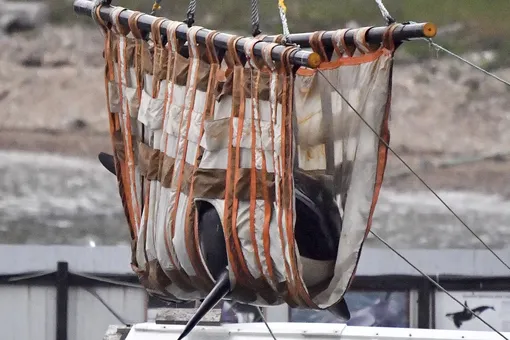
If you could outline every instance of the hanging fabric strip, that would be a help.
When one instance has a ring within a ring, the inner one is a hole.
[[[129,63],[130,64],[128,48],[132,46],[127,37],[130,31],[129,27],[120,25],[119,18],[121,12],[126,9],[117,6],[111,13],[114,24],[112,28],[116,34],[116,48],[117,54],[116,59],[118,63],[116,70],[116,76],[120,103],[120,108],[118,117],[121,128],[122,136],[124,147],[124,154],[126,170],[127,175],[130,181],[127,197],[129,200],[132,223],[137,231],[140,225],[140,207],[138,199],[139,195],[136,185],[135,172],[136,164],[134,149],[136,142],[136,132],[134,135],[131,125],[131,110],[136,112],[132,113],[136,116],[137,109],[136,104],[137,100],[136,95],[138,84],[130,78],[131,75]]]
[[[371,225],[372,216],[382,181],[387,157],[384,145],[359,118],[336,91],[340,92],[375,130],[380,131],[385,140],[389,140],[388,120],[390,107],[392,70],[394,45],[387,38],[382,46],[375,47],[368,44],[365,38],[367,27],[354,36],[357,52],[347,49],[344,39],[345,29],[333,34],[333,42],[337,55],[330,59],[323,55],[321,64],[317,70],[302,68],[298,70],[295,81],[295,103],[294,109],[299,127],[297,137],[299,162],[293,175],[307,176],[313,185],[313,190],[307,189],[308,185],[298,184],[312,200],[324,219],[324,223],[320,223],[316,231],[318,239],[322,236],[334,242],[330,246],[328,242],[322,242],[322,251],[328,260],[317,262],[302,255],[298,257],[302,267],[301,278],[310,270],[320,271],[321,267],[333,276],[324,276],[321,282],[313,286],[307,285],[309,295],[318,308],[328,308],[339,302],[352,281],[363,244]],[[314,34],[312,46],[316,52],[323,54],[319,34]],[[313,198],[313,191],[320,192],[322,203]],[[395,28],[390,25],[385,36],[391,38],[391,30]],[[330,201],[335,202],[336,206],[329,205]]]
[[[198,224],[199,214],[198,206],[201,198],[197,193],[202,192],[200,182],[196,180],[200,173],[199,165],[204,153],[204,149],[200,144],[204,134],[205,123],[209,120],[213,118],[215,103],[214,96],[218,83],[217,74],[219,70],[219,59],[213,41],[218,32],[212,31],[206,36],[205,57],[201,51],[191,50],[193,57],[200,57],[204,63],[202,66],[203,69],[195,97],[196,104],[192,114],[192,121],[193,139],[197,142],[190,146],[195,149],[188,152],[195,155],[188,165],[192,168],[188,194],[186,213],[185,212],[186,244],[187,250],[190,255],[195,271],[200,272],[200,277],[203,279],[205,288],[210,289],[215,278],[207,266],[200,245],[200,232]],[[200,56],[193,54],[199,52]]]
[[[230,297],[242,302],[260,305],[277,305],[285,302],[291,306],[318,309],[330,308],[341,301],[354,276],[362,246],[370,227],[384,172],[387,157],[385,147],[359,119],[345,102],[344,96],[385,141],[389,140],[388,118],[390,109],[393,45],[391,38],[394,25],[389,26],[382,46],[371,46],[365,39],[369,27],[358,30],[354,37],[354,48],[345,45],[345,29],[332,35],[334,54],[332,58],[322,44],[323,32],[315,32],[310,39],[311,48],[321,56],[321,64],[317,70],[301,68],[296,72],[289,59],[297,47],[286,47],[278,62],[271,57],[278,42],[264,44],[261,57],[254,56],[254,49],[264,37],[259,34],[244,43],[244,56],[238,52],[240,37],[234,36],[228,41],[225,56],[221,61],[213,42],[218,32],[209,32],[204,43],[197,43],[198,26],[189,29],[185,40],[177,38],[178,22],[167,22],[167,44],[161,35],[162,18],[155,20],[151,28],[151,44],[145,40],[135,23],[142,13],[132,13],[125,28],[118,20],[123,9],[119,8],[112,12],[112,27],[102,24],[105,35],[105,80],[111,134],[120,193],[132,235],[133,247],[132,265],[140,280],[150,293],[172,301],[186,301],[205,298],[226,266],[229,272]],[[179,53],[186,41],[189,58]],[[258,18],[256,14],[252,19],[255,28]],[[286,31],[274,40],[285,38]]]
[[[179,135],[175,125],[180,123],[179,116],[183,106],[183,94],[185,90],[189,61],[178,53],[185,42],[177,39],[176,30],[183,23],[177,22],[169,22],[167,28],[167,49],[168,56],[165,69],[161,76],[165,78],[164,86],[165,94],[163,102],[163,108],[164,114],[162,122],[162,130],[159,139],[158,175],[160,188],[157,200],[158,207],[156,217],[155,249],[158,261],[163,271],[172,283],[167,287],[167,291],[181,299],[186,300],[193,299],[201,296],[190,278],[184,270],[177,255],[174,242],[175,228],[171,224],[173,201],[176,196],[176,191],[172,186],[172,179],[174,175],[177,139]]]

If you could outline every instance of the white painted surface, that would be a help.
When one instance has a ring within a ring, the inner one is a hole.
[[[19,340],[23,339],[38,340],[55,339],[56,311],[56,291],[54,287],[19,285],[0,285],[0,323],[2,330],[0,340]]]
[[[102,339],[110,324],[122,324],[99,300],[83,288],[79,288],[71,287],[69,293],[68,316],[68,332],[70,340],[98,340]],[[127,323],[134,323],[146,321],[146,295],[145,291],[141,289],[122,287],[93,287],[93,289],[101,298],[111,308]]]
[[[436,330],[393,328],[364,327],[348,326],[342,324],[269,323],[276,339],[300,340],[304,338],[308,338],[316,340],[327,339],[356,340],[400,340],[405,339],[426,340],[501,340],[501,336],[493,332],[458,331],[446,330]],[[197,327],[184,339],[193,340],[209,339],[220,340],[242,340],[246,339],[257,340],[273,340],[264,323],[253,323],[251,324],[234,324],[218,326],[207,326]],[[153,323],[144,323],[133,326],[126,340],[172,340],[177,339],[183,327],[182,325],[157,325]],[[510,338],[510,333],[505,333],[506,338]]]
[[[287,304],[281,304],[283,305],[268,307],[264,308],[263,310],[265,314],[265,317],[268,322],[288,322],[289,320],[289,312],[288,308],[289,308]]]
[[[1,331],[0,340],[54,340],[56,335],[56,288],[48,286],[9,285],[0,285],[0,321]],[[96,298],[84,289],[71,287],[69,291],[68,310],[68,340],[98,340],[102,339],[109,325],[121,323]],[[146,294],[144,290],[132,288],[118,287],[92,287],[95,292],[117,313],[128,322],[142,322],[146,320]]]

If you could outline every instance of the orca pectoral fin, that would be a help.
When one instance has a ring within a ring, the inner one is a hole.
[[[337,317],[347,321],[351,318],[351,315],[345,299],[342,298],[339,302],[332,306],[327,309],[329,311],[334,315]]]
[[[98,154],[98,158],[102,165],[110,172],[115,175],[116,175],[114,156],[103,152],[101,152]]]
[[[191,332],[191,331],[210,310],[223,298],[229,293],[230,289],[229,273],[226,268],[221,274],[218,279],[215,286],[211,291],[206,297],[198,308],[196,312],[186,325],[178,340],[181,340]]]

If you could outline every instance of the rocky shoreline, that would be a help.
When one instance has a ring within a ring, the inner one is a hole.
[[[405,159],[436,189],[476,191],[501,194],[510,198],[510,185],[504,179],[510,170],[510,159],[506,157],[494,160],[467,163],[447,168],[438,168],[430,165],[441,159],[453,159],[490,152],[510,150],[510,87],[488,77],[455,59],[433,57],[422,63],[407,63],[397,58],[395,66],[391,123],[391,146]],[[102,38],[98,29],[75,26],[64,29],[48,25],[38,31],[1,37],[2,47],[0,53],[0,149],[9,150],[52,152],[88,158],[95,157],[99,151],[111,149],[105,108],[102,52]],[[401,190],[416,190],[425,189],[419,181],[411,176],[391,177],[405,168],[390,152],[386,184]],[[510,69],[502,69],[495,72],[504,79],[510,79]]]

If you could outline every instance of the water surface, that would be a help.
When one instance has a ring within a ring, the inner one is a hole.
[[[116,178],[104,169],[97,160],[73,158],[52,154],[6,151],[0,151],[0,242],[6,243],[68,244],[91,245],[129,243],[129,235],[116,185]],[[399,192],[387,187],[383,187],[374,217],[373,228],[397,248],[478,248],[483,247],[430,192]],[[510,202],[499,196],[468,192],[439,191],[440,197],[486,242],[494,248],[506,247],[510,240]],[[383,246],[371,236],[366,244],[372,246]]]

